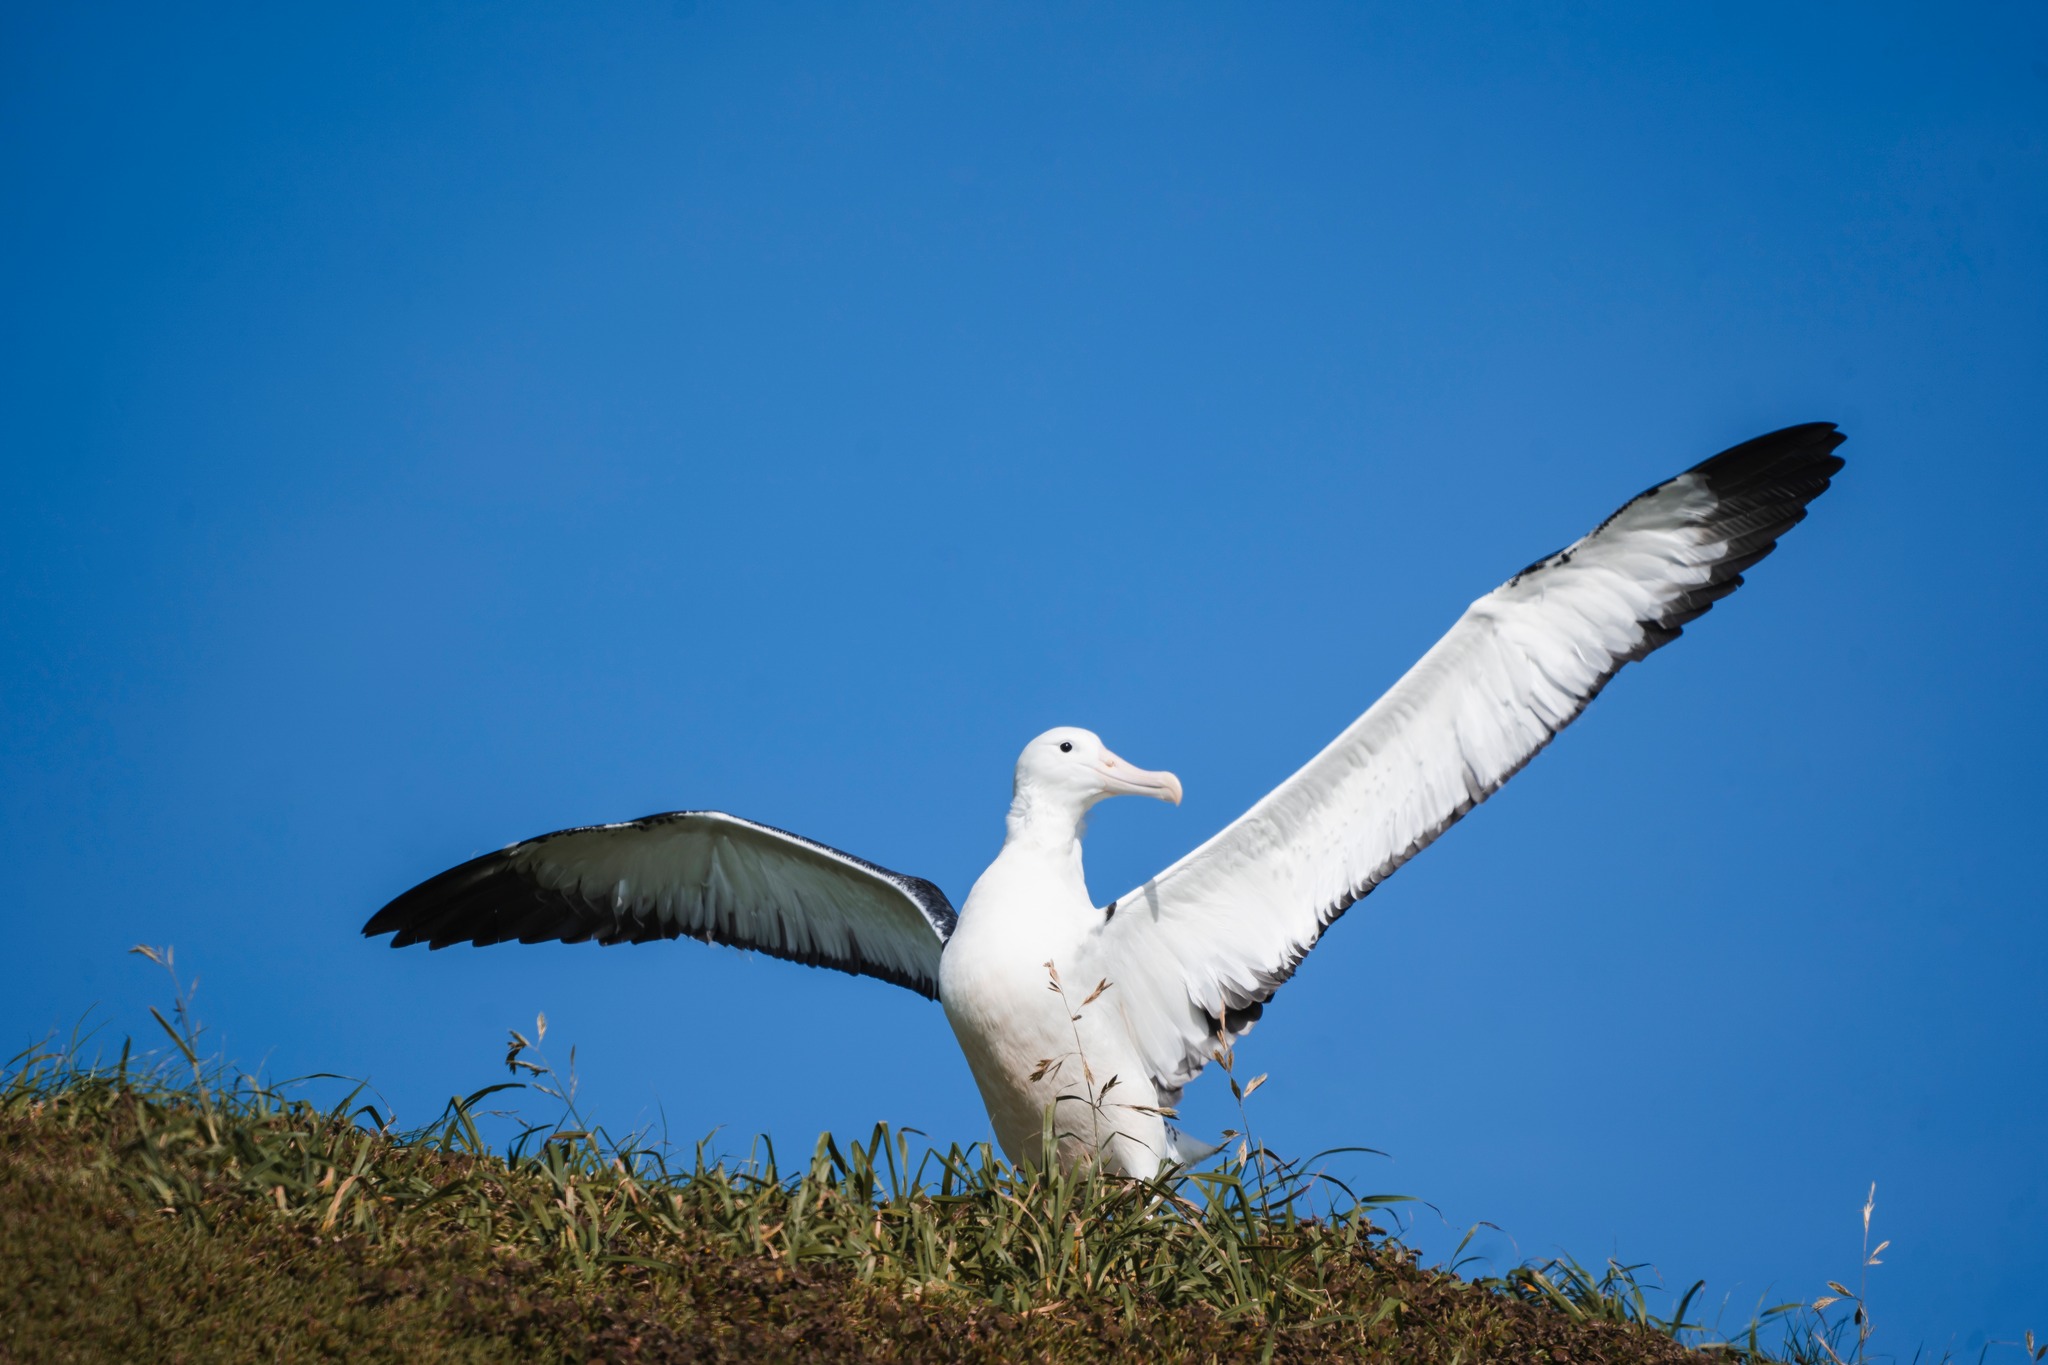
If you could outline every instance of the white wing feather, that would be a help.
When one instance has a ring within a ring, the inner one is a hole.
[[[1083,974],[1108,978],[1165,1104],[1209,1061],[1221,1035],[1242,1032],[1335,918],[1511,777],[1582,711],[1620,667],[1676,637],[1682,625],[1741,584],[1741,571],[1767,554],[1843,464],[1831,451],[1843,439],[1830,424],[1810,424],[1761,437],[1723,453],[1631,501],[1593,533],[1481,598],[1385,695],[1310,762],[1209,841],[1110,907],[1090,946]]]
[[[527,840],[444,872],[392,901],[366,924],[365,935],[395,932],[393,945],[554,941],[617,943],[688,936],[893,982],[936,998],[939,956],[956,920],[951,905],[936,887],[788,832],[711,810],[662,813],[631,822],[570,829]]]

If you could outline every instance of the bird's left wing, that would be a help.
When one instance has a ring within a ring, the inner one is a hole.
[[[1207,1064],[1220,1036],[1245,1029],[1335,918],[1511,777],[1582,711],[1619,668],[1677,637],[1682,626],[1742,584],[1741,572],[1767,555],[1844,463],[1831,452],[1843,439],[1831,424],[1807,424],[1739,445],[1636,497],[1585,538],[1530,567],[1471,605],[1452,629],[1377,702],[1314,759],[1208,842],[1109,908],[1078,962],[1089,980],[1105,977],[1166,1103]]]
[[[364,926],[365,936],[394,932],[393,945],[597,940],[606,944],[688,936],[892,982],[936,999],[940,953],[955,924],[955,911],[939,888],[794,834],[719,812],[681,810],[627,822],[570,829],[529,839],[443,872],[391,901]]]

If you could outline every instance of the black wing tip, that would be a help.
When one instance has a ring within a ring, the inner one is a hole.
[[[1846,438],[1833,423],[1821,422],[1788,427],[1747,441],[1717,454],[1687,472],[1698,477],[1718,502],[1706,523],[1726,531],[1729,540],[1715,576],[1726,579],[1760,561],[1774,549],[1778,539],[1808,516],[1808,505],[1825,492],[1846,461],[1834,452]]]
[[[408,892],[379,909],[361,928],[362,937],[373,939],[386,934],[393,934],[391,947],[404,947],[418,940],[411,932],[410,918],[403,903],[412,893]]]
[[[365,938],[375,938],[385,934],[394,934],[392,946],[401,947],[417,940],[412,932],[413,924],[412,908],[408,903],[414,894],[410,891],[381,907],[362,927],[361,932]]]
[[[691,809],[655,812],[632,820],[552,830],[469,860],[425,880],[391,900],[366,922],[361,932],[367,939],[391,932],[393,949],[424,943],[436,950],[464,942],[480,947],[516,940],[531,942],[548,941],[557,935],[543,934],[528,922],[544,909],[552,911],[557,922],[568,904],[553,904],[513,868],[512,854],[567,836],[621,828],[644,829],[695,817],[734,818],[717,811]],[[563,932],[574,932],[583,926],[562,923]]]
[[[1807,500],[1824,490],[1828,482],[1847,462],[1834,451],[1848,439],[1834,422],[1809,422],[1777,429],[1732,446],[1697,464],[1687,472],[1701,475],[1716,492],[1741,487],[1761,478],[1786,481],[1801,478],[1818,478],[1819,486]]]
[[[1726,535],[1722,556],[1713,564],[1707,581],[1676,597],[1662,616],[1642,623],[1647,634],[1637,659],[1677,637],[1683,625],[1697,618],[1744,583],[1743,574],[1773,552],[1782,536],[1807,518],[1809,504],[1830,488],[1833,477],[1847,464],[1835,451],[1847,438],[1833,422],[1812,422],[1781,428],[1733,446],[1692,467],[1685,475],[1700,479],[1716,502],[1702,523]]]
[[[378,910],[364,925],[361,932],[367,939],[392,933],[391,948],[402,948],[423,942],[436,949],[465,941],[485,946],[517,933],[517,918],[507,913],[508,904],[531,898],[529,886],[513,872],[509,849],[480,856],[439,873],[402,893]]]
[[[1730,555],[1742,557],[1741,569],[1755,563],[1775,547],[1776,538],[1805,518],[1807,505],[1826,491],[1846,461],[1834,452],[1847,438],[1834,422],[1809,422],[1777,429],[1732,446],[1692,466],[1677,477],[1697,476],[1723,502],[1725,514],[1748,513],[1757,523],[1748,530],[1748,542]],[[1571,546],[1536,559],[1511,577],[1509,586],[1568,558]],[[1590,534],[1597,535],[1640,502],[1665,490],[1675,479],[1649,487],[1614,512]]]

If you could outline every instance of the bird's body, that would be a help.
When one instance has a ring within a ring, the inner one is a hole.
[[[1077,977],[1089,940],[1106,918],[1088,893],[1081,859],[1085,812],[1022,802],[1013,806],[1002,851],[973,886],[940,963],[940,998],[1004,1150],[1019,1160],[1040,1160],[1049,1118],[1061,1155],[1069,1160],[1100,1149],[1126,1173],[1149,1175],[1170,1152],[1158,1097],[1118,1013],[1113,987],[1095,995],[1100,981]],[[1034,743],[1098,743],[1088,732],[1058,730]]]
[[[1089,808],[1113,794],[1180,801],[1179,779],[1125,764],[1086,729],[1058,728],[1032,739],[1019,759],[1004,843],[957,915],[939,888],[790,833],[714,811],[684,811],[542,835],[446,871],[390,902],[364,930],[395,933],[394,944],[563,940],[613,943],[690,936],[883,979],[941,1000],[1005,1151],[1014,1161],[1094,1161],[1136,1177],[1213,1150],[1188,1141],[1167,1123],[1185,1085],[1246,1029],[1336,917],[1510,778],[1583,710],[1620,668],[1666,644],[1743,580],[1842,466],[1832,425],[1810,424],[1769,434],[1726,451],[1634,498],[1589,534],[1481,597],[1417,664],[1318,755],[1222,831],[1132,892],[1098,908],[1085,885],[1081,845]]]

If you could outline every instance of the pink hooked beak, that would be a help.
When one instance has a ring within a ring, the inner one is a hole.
[[[1148,796],[1177,806],[1181,803],[1183,792],[1181,781],[1172,772],[1152,771],[1139,768],[1106,751],[1099,770],[1110,793]]]

